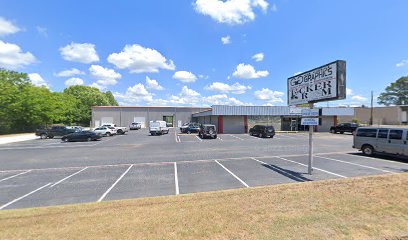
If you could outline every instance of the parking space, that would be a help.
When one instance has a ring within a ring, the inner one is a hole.
[[[179,135],[172,129],[170,133],[162,136],[150,136],[146,129],[131,132],[125,135],[104,138],[97,142],[62,143],[57,139],[35,140],[1,146],[0,173],[0,209],[9,209],[45,206],[159,196],[183,194],[270,185],[384,174],[391,174],[408,171],[408,162],[392,158],[375,157],[370,159],[351,149],[352,135],[315,134],[315,147],[314,170],[312,175],[307,174],[307,154],[308,138],[307,133],[278,133],[274,139],[253,137],[246,134],[220,134],[218,139],[199,139],[195,134]]]

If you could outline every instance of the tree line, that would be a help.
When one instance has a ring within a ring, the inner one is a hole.
[[[0,134],[23,132],[29,132],[34,130],[40,126],[44,126],[54,124],[60,124],[89,126],[91,119],[91,106],[119,106],[111,92],[102,92],[96,88],[85,86],[72,86],[65,89],[61,92],[53,92],[45,87],[39,87],[32,84],[27,74],[3,69],[0,69]]]

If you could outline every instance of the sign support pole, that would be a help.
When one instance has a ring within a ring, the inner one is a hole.
[[[314,126],[309,126],[309,153],[308,170],[308,174],[311,175],[313,170],[313,138]],[[311,109],[315,108],[313,103],[309,103],[310,110]]]

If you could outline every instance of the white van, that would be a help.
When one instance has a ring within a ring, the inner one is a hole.
[[[370,156],[376,153],[381,153],[397,155],[408,157],[408,127],[361,127],[357,129],[354,137],[353,148],[359,149],[366,155]]]
[[[150,121],[149,124],[149,131],[151,135],[158,135],[167,134],[169,133],[169,129],[165,121]]]

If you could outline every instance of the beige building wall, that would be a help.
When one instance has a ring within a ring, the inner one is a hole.
[[[378,125],[401,125],[402,113],[400,106],[393,106],[391,107],[375,107],[373,110],[373,124]],[[349,116],[344,116],[338,117],[338,123],[345,122],[350,122],[354,120],[358,120],[361,124],[369,124],[370,120],[371,112],[371,108],[359,108],[355,108],[355,117]]]

